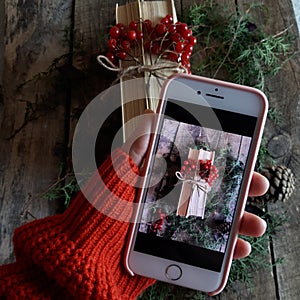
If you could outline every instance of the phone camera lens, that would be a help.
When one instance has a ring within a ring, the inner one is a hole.
[[[218,92],[218,88],[215,88],[215,92]]]
[[[201,91],[199,89],[197,92],[198,95],[201,95]]]

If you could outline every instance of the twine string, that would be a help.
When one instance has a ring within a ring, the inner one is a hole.
[[[199,189],[206,193],[208,192],[207,186],[206,184],[202,184],[201,181],[190,178],[185,178],[187,177],[183,176],[181,172],[178,171],[176,172],[175,173],[176,176],[180,181],[185,182],[192,184],[192,186],[197,188],[198,191]]]
[[[158,77],[168,77],[161,71],[168,70],[175,73],[179,73],[182,72],[187,73],[187,69],[180,63],[170,61],[166,62],[163,62],[159,60],[153,64],[149,65],[138,64],[133,66],[123,67],[118,67],[105,56],[103,55],[98,55],[97,58],[98,63],[107,69],[118,73],[118,79],[122,79],[124,77],[136,78],[140,74],[148,72]]]

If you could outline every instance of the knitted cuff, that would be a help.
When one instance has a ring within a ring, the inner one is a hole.
[[[136,195],[136,187],[139,171],[129,156],[121,150],[117,149],[112,154],[101,166],[96,174],[94,174],[77,198],[71,205],[71,207],[64,213],[63,220],[64,226],[68,231],[72,239],[82,243],[82,238],[90,238],[91,234],[95,232],[99,222],[103,222],[104,218],[106,224],[113,223],[117,220],[121,221],[130,222],[134,207],[133,203]]]
[[[113,153],[111,158],[107,159],[98,170],[104,184],[99,184],[99,178],[97,173],[88,183],[84,193],[89,199],[88,202],[81,192],[73,201],[69,209],[62,215],[50,217],[27,224],[16,231],[14,239],[17,261],[30,262],[43,269],[49,278],[53,279],[70,294],[80,299],[134,299],[140,292],[155,281],[138,276],[131,277],[123,268],[123,250],[128,229],[130,223],[119,220],[125,219],[129,220],[134,206],[129,204],[135,199],[135,186],[138,170],[125,152],[118,150]]]
[[[128,224],[118,223],[117,220],[127,219],[129,222],[133,209],[133,202],[135,198],[135,185],[138,175],[138,169],[134,164],[127,154],[118,149],[102,164],[97,173],[89,181],[85,188],[85,196],[81,191],[72,202],[70,206],[63,214],[49,217],[26,224],[16,230],[14,235],[15,251],[16,259],[24,257],[24,245],[30,242],[32,246],[36,246],[47,237],[52,241],[58,233],[67,235],[69,240],[76,244],[83,245],[86,243],[91,243],[92,239],[101,238],[104,231],[111,229],[111,225],[115,223],[127,230]],[[101,227],[101,234],[97,236],[98,231]],[[118,170],[118,175],[115,171]]]

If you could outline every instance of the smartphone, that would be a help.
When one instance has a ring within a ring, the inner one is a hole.
[[[239,228],[258,152],[268,108],[267,97],[259,90],[249,87],[197,76],[180,74],[172,77],[164,84],[157,113],[157,119],[144,174],[144,180],[138,196],[139,205],[129,236],[125,258],[125,266],[131,275],[137,274],[205,292],[214,295],[220,292],[225,286],[228,277]]]

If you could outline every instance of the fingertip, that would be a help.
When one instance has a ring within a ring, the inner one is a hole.
[[[259,173],[255,172],[254,171],[252,178],[249,192],[249,196],[260,196],[264,194],[268,191],[269,187],[269,182],[267,178]]]
[[[233,257],[235,259],[239,259],[247,257],[251,252],[251,244],[248,242],[240,238],[238,238],[236,244]]]
[[[251,213],[247,212],[245,212],[242,219],[239,230],[240,235],[244,235],[256,237],[262,236],[265,232],[267,227],[267,225],[266,221],[259,217]]]

